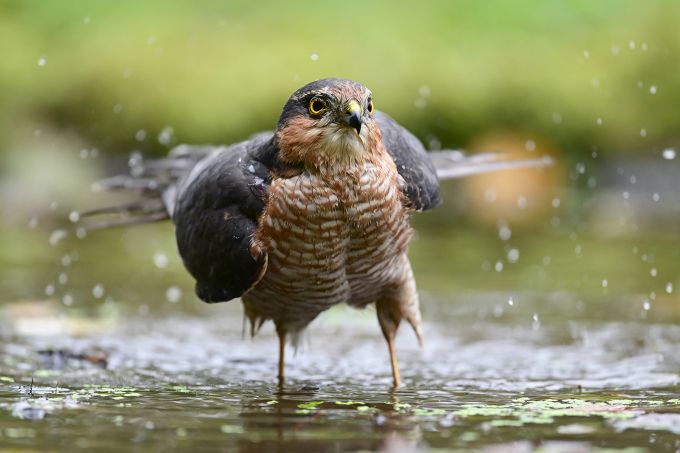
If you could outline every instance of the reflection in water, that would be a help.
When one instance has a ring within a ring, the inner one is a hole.
[[[230,451],[412,451],[423,447],[473,449],[493,444],[544,437],[572,442],[575,436],[587,446],[649,446],[648,429],[655,429],[655,443],[676,445],[668,417],[649,417],[677,412],[679,327],[628,320],[563,320],[558,309],[551,309],[550,297],[517,295],[513,311],[497,318],[493,313],[497,294],[477,295],[473,298],[434,302],[444,309],[425,325],[426,347],[420,351],[408,332],[399,336],[398,346],[403,353],[405,387],[390,389],[390,373],[373,313],[338,309],[313,324],[312,343],[303,343],[302,350],[291,356],[290,381],[280,389],[275,380],[274,334],[269,330],[252,340],[240,338],[240,306],[228,303],[215,310],[220,316],[189,315],[159,319],[121,314],[81,319],[74,313],[58,335],[28,329],[32,319],[39,326],[45,312],[16,307],[6,311],[0,368],[0,423],[3,440],[13,446],[96,449],[129,443],[141,447],[224,449]],[[541,329],[532,330],[532,314],[541,309]],[[655,428],[648,424],[657,419],[668,424]],[[568,299],[560,301],[561,310],[570,310]],[[52,432],[59,432],[58,440],[49,440]],[[89,329],[78,328],[79,322],[91,325]],[[93,329],[100,322],[109,329]]]

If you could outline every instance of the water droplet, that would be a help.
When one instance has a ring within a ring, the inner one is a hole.
[[[61,285],[66,285],[68,282],[68,276],[67,274],[62,272],[62,273],[59,274],[58,279],[58,283]]]
[[[662,157],[666,160],[674,160],[676,156],[676,152],[675,149],[671,148],[667,148],[662,151]]]
[[[620,53],[620,49],[617,45],[613,45],[611,48],[611,53],[616,56],[617,55]]]
[[[165,296],[167,301],[171,303],[177,303],[181,300],[182,296],[182,291],[179,287],[175,286],[170,286],[166,291],[166,292]]]
[[[512,235],[512,232],[508,225],[504,223],[500,223],[498,226],[498,234],[500,239],[504,241],[506,241],[510,239]]]
[[[640,131],[640,136],[645,137],[647,136],[647,130],[644,128],[643,127]]]
[[[634,40],[630,40],[629,43],[629,48],[632,50],[636,48],[636,44]]]
[[[62,301],[65,306],[70,306],[73,304],[74,300],[73,296],[69,293],[67,293],[62,297]]]
[[[520,254],[519,250],[516,248],[511,248],[507,253],[507,258],[508,262],[512,263],[516,263],[519,260]]]
[[[524,195],[520,195],[517,200],[517,205],[519,209],[523,209],[522,210],[526,208],[528,204],[528,200],[527,199]]]
[[[650,270],[650,274],[652,277],[656,277],[657,275],[657,269],[654,267],[653,266]]]
[[[561,124],[563,119],[561,114],[558,112],[553,112],[551,117],[552,121],[556,124]]]
[[[69,215],[69,220],[73,223],[77,223],[80,219],[80,214],[76,211],[72,211]]]
[[[591,81],[592,86],[597,89],[598,88],[600,87],[600,83],[599,79],[595,78],[594,77]]]
[[[582,247],[580,244],[575,246],[575,253],[576,255],[580,255],[582,252]]]
[[[514,301],[512,297],[510,297],[507,302],[508,305],[510,306],[514,306]]]
[[[670,282],[668,282],[665,289],[666,291],[666,293],[671,294],[673,291],[673,284]]]
[[[39,222],[37,217],[34,217],[30,219],[27,226],[28,226],[28,228],[33,230],[34,229],[38,227]]]
[[[551,263],[551,257],[549,256],[545,256],[542,258],[542,262],[543,266],[549,266]]]
[[[534,140],[533,140],[530,139],[525,142],[525,149],[532,152],[535,151],[536,147],[536,144]]]
[[[585,59],[589,59],[590,57],[590,52],[588,50],[584,50],[583,55]]]
[[[585,174],[586,170],[585,164],[584,164],[580,162],[576,164],[575,168],[577,172],[577,173],[582,175]]]
[[[135,139],[138,141],[144,141],[147,135],[146,131],[143,129],[139,129],[135,134]]]
[[[649,301],[645,300],[643,304],[643,308],[645,311],[649,311],[651,307],[651,305]]]
[[[427,105],[427,100],[423,98],[417,98],[414,103],[415,108],[421,110],[425,108]]]
[[[52,232],[49,238],[49,243],[51,246],[55,246],[59,244],[68,234],[67,230],[60,229]]]
[[[80,227],[76,229],[76,237],[79,239],[84,239],[87,235],[87,231],[85,228],[81,227]]]
[[[651,85],[649,89],[649,92],[653,95],[657,93],[657,89],[656,85]]]
[[[600,117],[598,117],[596,121],[597,126],[598,125],[602,125],[603,123],[603,119]]]
[[[553,208],[559,208],[561,202],[560,198],[556,197],[552,200],[552,204]]]
[[[86,26],[87,25],[91,23],[91,18],[90,16],[86,16],[83,18],[83,22]]]
[[[47,64],[47,60],[46,56],[42,55],[42,57],[41,55],[37,61],[37,65],[41,67],[45,66]]]
[[[484,198],[486,202],[491,203],[495,201],[497,197],[496,190],[493,188],[487,188],[484,194]]]
[[[652,198],[654,202],[656,202],[660,201],[660,194],[656,192],[652,194]]]
[[[310,57],[311,60],[314,61],[318,61],[319,57],[320,56],[316,53],[312,53]]]
[[[104,296],[105,290],[103,285],[98,283],[93,287],[92,292],[93,297],[97,298],[98,299],[102,298]]]
[[[646,51],[648,50],[648,46],[647,42],[643,42],[641,45],[641,49],[642,51]]]
[[[628,191],[624,191],[622,194],[622,197],[626,200],[628,200],[630,197],[630,193]]]
[[[421,96],[425,97],[429,97],[431,93],[431,90],[429,86],[423,85],[424,86],[420,86],[418,91]]]
[[[72,258],[70,255],[66,254],[67,255],[62,256],[61,261],[62,266],[66,267],[70,266],[72,262]]]
[[[495,264],[494,268],[496,272],[502,272],[504,267],[503,263],[501,261],[497,261]]]
[[[601,283],[603,288],[607,288],[608,286],[608,281],[609,280],[605,279],[601,281],[603,282]]]
[[[113,110],[112,108],[114,114],[120,114],[123,110],[123,105],[120,103],[118,103],[113,106]]]
[[[495,304],[493,311],[493,315],[495,318],[499,318],[503,315],[504,311],[502,305],[498,304],[496,306]]]
[[[47,296],[51,296],[55,294],[55,290],[56,290],[55,286],[52,284],[48,284],[45,289],[45,291],[44,291]]]
[[[168,261],[168,256],[161,252],[158,252],[154,254],[153,261],[155,266],[162,269],[167,267]]]
[[[169,146],[171,143],[173,138],[174,130],[171,126],[165,126],[158,135],[158,139],[159,143],[165,146]]]

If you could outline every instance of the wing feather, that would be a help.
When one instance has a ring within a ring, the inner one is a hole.
[[[439,183],[436,170],[423,145],[416,137],[386,114],[382,112],[376,112],[375,117],[382,134],[384,146],[396,164],[397,170],[405,183],[402,189],[410,204],[415,210],[422,211],[436,207],[440,204]]]
[[[220,302],[239,297],[260,279],[266,268],[266,255],[256,256],[251,255],[251,241],[256,231],[258,220],[263,210],[270,181],[275,150],[271,134],[262,134],[251,140],[227,147],[216,148],[196,166],[180,185],[173,217],[175,223],[178,248],[185,265],[196,281],[196,293],[205,302]]]

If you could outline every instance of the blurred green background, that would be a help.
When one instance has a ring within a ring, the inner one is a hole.
[[[421,291],[509,291],[574,292],[595,300],[625,293],[639,306],[676,306],[674,288],[680,286],[678,167],[673,155],[678,139],[680,3],[658,1],[494,1],[388,2],[104,1],[0,1],[0,274],[0,301],[49,298],[68,305],[91,307],[94,299],[124,300],[132,306],[164,306],[168,288],[180,289],[189,308],[194,305],[190,282],[175,254],[171,226],[155,225],[60,240],[51,232],[64,226],[69,212],[115,201],[111,196],[90,193],[90,184],[99,177],[125,170],[126,158],[133,150],[158,157],[178,143],[230,143],[274,126],[283,103],[296,88],[314,79],[332,76],[354,78],[372,89],[378,107],[412,130],[428,147],[552,154],[558,162],[551,170],[510,172],[444,184],[446,203],[440,211],[416,219],[419,235],[411,250]]]

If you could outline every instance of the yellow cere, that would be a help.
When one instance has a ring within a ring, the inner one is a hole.
[[[346,113],[351,114],[349,113],[357,112],[361,115],[362,109],[358,102],[354,100],[351,100],[347,105],[345,109]]]

